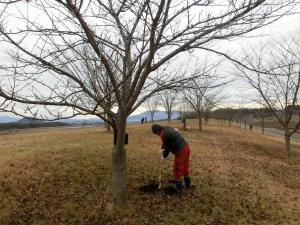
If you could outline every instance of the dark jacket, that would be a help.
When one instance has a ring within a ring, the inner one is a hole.
[[[183,146],[187,144],[187,143],[185,140],[177,131],[170,127],[163,127],[161,131],[160,136],[162,140],[163,144],[162,143],[162,148],[165,149],[163,153],[163,157],[165,158],[168,156],[169,152],[172,152],[174,154],[176,154]]]

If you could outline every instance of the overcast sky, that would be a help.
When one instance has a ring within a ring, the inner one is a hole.
[[[232,55],[236,56],[236,59],[241,54],[242,50],[252,47],[259,47],[260,44],[268,41],[272,39],[277,39],[277,40],[282,38],[286,39],[293,38],[300,39],[300,14],[296,14],[284,17],[272,24],[268,26],[261,29],[255,31],[247,35],[247,38],[241,38],[233,39],[229,41],[224,41],[219,45],[217,49],[228,52]],[[227,101],[226,100],[224,105],[234,106],[237,107],[237,103],[243,100],[242,99],[246,102],[250,102],[257,94],[256,90],[254,90],[245,82],[239,79],[226,86],[228,87],[224,90],[231,96]],[[230,73],[234,70],[230,62],[225,63],[223,69],[219,72]],[[249,106],[252,104],[248,104]]]
[[[258,46],[259,43],[272,38],[277,39],[283,37],[287,39],[291,37],[295,37],[300,36],[300,14],[285,16],[271,25],[255,31],[247,35],[247,37],[233,39],[229,41],[223,41],[218,43],[215,49],[221,50],[237,57],[238,57],[242,50],[252,46]],[[243,97],[245,102],[250,101],[252,97],[256,95],[256,92],[249,87],[248,87],[246,83],[240,80],[237,80],[227,86],[226,91],[231,97],[225,101],[223,105],[235,106]],[[232,73],[232,68],[230,62],[222,64],[224,65],[219,69],[219,73],[229,74]],[[203,57],[203,52],[198,52],[194,51],[193,55],[200,58]],[[7,60],[6,56],[0,54],[0,60],[3,61]],[[210,54],[211,60],[218,60],[218,57]],[[136,113],[142,112],[146,109],[142,107]],[[251,98],[246,97],[251,95]]]

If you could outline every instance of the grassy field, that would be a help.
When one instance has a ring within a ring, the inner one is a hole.
[[[37,225],[57,225],[61,224],[74,225],[118,224],[137,225],[175,224],[192,225],[239,225],[257,224],[261,225],[300,224],[300,144],[292,143],[292,155],[290,160],[286,159],[283,151],[284,145],[282,138],[259,134],[218,123],[213,121],[204,126],[204,131],[200,134],[196,128],[197,121],[188,121],[189,131],[180,131],[191,145],[191,172],[192,182],[197,187],[193,190],[186,190],[179,196],[169,196],[161,192],[144,194],[139,192],[139,187],[158,178],[160,139],[150,132],[151,123],[128,125],[129,143],[127,147],[128,193],[127,208],[117,214],[111,210],[111,166],[112,134],[106,132],[102,126],[76,129],[51,130],[35,132],[20,132],[13,134],[0,135],[0,225],[32,224]],[[169,156],[165,164],[163,178],[163,187],[169,185],[168,180],[172,178],[172,164],[173,156]],[[170,125],[179,128],[181,123],[175,121]]]

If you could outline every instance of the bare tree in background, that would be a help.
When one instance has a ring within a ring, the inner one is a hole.
[[[255,110],[255,113],[260,119],[261,133],[264,134],[265,132],[265,120],[268,114],[269,108],[268,110],[268,105],[265,104],[265,102],[259,94],[259,97],[253,101],[258,104],[258,108],[259,109]]]
[[[169,123],[171,123],[172,115],[174,112],[175,108],[178,103],[179,98],[178,97],[177,91],[167,90],[162,93],[160,98],[161,100],[161,104],[162,106],[165,110],[167,114],[167,119]]]
[[[210,117],[210,114],[214,107],[215,106],[210,106],[206,108],[204,112],[204,116],[205,124],[207,124]]]
[[[190,110],[189,106],[184,99],[181,99],[178,103],[177,107],[179,112],[179,116],[183,127],[183,130],[186,131],[187,129],[187,119],[192,115],[188,115],[190,114]]]
[[[159,100],[157,96],[153,97],[152,97],[147,100],[147,107],[150,113],[151,119],[152,124],[154,120],[154,115],[158,108],[159,102]]]
[[[228,126],[231,127],[232,123],[236,113],[236,110],[232,108],[228,108],[227,111],[227,116],[226,114],[228,122]]]
[[[284,130],[285,142],[286,147],[285,148],[287,156],[290,156],[291,151],[290,146],[290,137],[298,130],[300,123],[300,119],[298,115],[300,114],[299,90],[300,82],[300,45],[294,41],[274,41],[258,50],[253,49],[251,53],[247,52],[245,62],[247,62],[248,67],[252,69],[251,71],[247,70],[245,67],[237,66],[239,72],[246,80],[249,84],[257,90],[268,107],[273,113]]]
[[[2,108],[17,114],[38,118],[56,119],[78,115],[97,115],[112,125],[117,135],[117,141],[112,154],[112,181],[113,199],[115,203],[123,203],[126,198],[126,151],[124,144],[127,117],[133,112],[148,98],[157,92],[177,86],[183,86],[186,80],[166,75],[163,71],[165,64],[170,62],[178,55],[193,49],[201,47],[213,49],[215,41],[237,37],[269,24],[284,15],[292,11],[294,0],[279,0],[275,1],[259,0],[216,1],[204,0],[189,1],[181,0],[163,0],[158,2],[149,0],[134,1],[130,0],[106,0],[102,1],[94,0],[61,0],[13,1],[1,1],[0,9],[1,21],[0,28],[2,52],[7,53],[1,67],[0,94]],[[81,67],[82,59],[81,53],[76,51],[83,48],[91,48],[93,57],[106,71],[98,76],[107,76],[112,87],[109,92],[115,96],[116,102],[116,112],[105,105],[107,95],[99,92],[93,80],[89,78]],[[118,62],[110,58],[112,54],[121,58]]]
[[[241,130],[243,125],[244,125],[244,129],[248,128],[247,127],[248,117],[249,117],[248,108],[247,106],[251,103],[251,99],[247,98],[246,94],[244,93],[245,91],[245,87],[243,90],[242,88],[238,101],[238,115],[235,115],[239,118],[239,122],[240,128]]]
[[[216,74],[218,63],[209,65],[206,61],[200,68],[195,69],[194,74],[197,74],[199,78],[193,79],[187,83],[188,87],[182,90],[183,99],[189,104],[190,108],[194,110],[198,116],[199,126],[199,131],[202,131],[202,119],[206,113],[216,106],[220,101],[221,92],[220,87],[224,86],[226,82],[222,82],[222,78]]]
[[[266,108],[264,107],[260,107],[256,112],[256,114],[260,119],[261,133],[264,134],[265,132],[265,119],[266,115],[265,111],[266,113]]]

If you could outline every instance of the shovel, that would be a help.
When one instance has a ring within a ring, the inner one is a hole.
[[[162,188],[161,187],[161,180],[162,174],[163,164],[163,160],[165,159],[161,158],[160,162],[160,166],[159,179],[159,184],[158,189]]]

